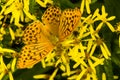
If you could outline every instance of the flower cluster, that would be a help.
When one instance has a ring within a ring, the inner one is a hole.
[[[112,16],[108,18],[108,14],[105,10],[105,6],[102,6],[101,11],[101,15],[100,13],[100,9],[96,9],[94,13],[91,13],[90,6],[93,0],[82,0],[80,8],[82,14],[83,14],[85,10],[88,14],[86,17],[82,16],[77,28],[75,30],[66,40],[62,42],[54,48],[54,50],[48,54],[46,58],[41,61],[43,69],[49,66],[52,66],[56,69],[51,73],[53,74],[42,74],[34,75],[33,78],[38,79],[45,79],[54,80],[59,70],[64,73],[60,76],[64,77],[68,76],[67,77],[68,80],[98,80],[97,72],[96,67],[103,65],[105,60],[110,60],[111,58],[111,52],[107,46],[106,41],[101,37],[100,32],[103,27],[107,27],[112,31],[110,32],[115,32],[119,33],[120,31],[120,26],[119,22],[117,25],[117,29],[113,29],[115,28],[110,24],[110,21],[114,20],[116,16]],[[38,18],[34,15],[36,14],[31,14],[29,8],[30,4],[30,0],[7,0],[2,5],[0,4],[1,9],[0,14],[0,80],[2,80],[5,76],[9,76],[9,80],[14,80],[12,74],[16,71],[15,64],[16,66],[17,55],[16,51],[12,50],[13,49],[4,48],[2,42],[5,38],[2,36],[9,34],[11,37],[11,41],[17,40],[16,39],[16,37],[22,37],[23,32],[22,28],[23,26],[22,22],[26,22],[26,20],[24,19],[35,20]],[[53,1],[51,0],[34,0],[37,4],[44,8],[47,7],[47,4],[52,4],[53,6]],[[8,54],[10,58],[12,55],[12,58],[9,63],[5,63],[3,58],[6,57],[8,56]],[[103,71],[101,78],[103,80],[107,80],[105,72]],[[6,24],[8,18],[10,20],[8,25]],[[17,30],[13,30],[13,26],[14,27],[17,26]],[[120,45],[120,35],[119,37],[119,47]],[[119,76],[115,76],[116,79]],[[95,23],[98,22],[96,26]],[[6,56],[6,52],[7,54],[7,56]],[[15,26],[12,25],[14,24]],[[8,30],[5,29],[7,28]]]
[[[12,74],[14,71],[15,73],[15,67],[17,58],[15,57],[16,53],[14,50],[9,49],[0,47],[0,53],[1,51],[0,58],[0,80],[2,80],[5,75],[8,75],[9,76],[9,80],[14,80]],[[12,61],[6,65],[3,60],[3,55],[4,57],[5,53],[12,54],[10,55],[14,57]]]
[[[114,20],[115,18],[115,16],[111,16],[110,18],[106,18],[108,14],[108,13],[105,12],[105,8],[103,5],[101,10],[102,12],[102,14],[99,13],[99,9],[95,9],[97,10],[92,14],[90,14],[86,17],[82,17],[77,29],[76,30],[78,34],[77,33],[77,38],[74,33],[73,31],[73,33],[68,39],[61,43],[62,45],[62,49],[59,47],[58,46],[55,50],[57,51],[54,51],[48,55],[46,59],[41,61],[44,69],[47,66],[53,66],[56,68],[53,73],[52,75],[46,74],[35,75],[34,78],[36,79],[49,78],[49,80],[53,80],[54,78],[57,74],[58,69],[62,70],[63,72],[62,76],[68,76],[68,78],[66,79],[73,80],[88,80],[92,79],[94,80],[98,80],[97,74],[96,71],[96,67],[100,65],[104,65],[104,60],[109,59],[110,59],[111,53],[108,48],[104,40],[99,34],[100,31],[103,26],[103,24],[107,24],[107,25],[112,32],[116,31],[115,30],[114,28],[108,21]],[[106,77],[104,72],[103,71],[102,80],[106,80]],[[96,26],[93,24],[98,21],[101,22]],[[74,63],[72,67],[70,67],[71,63],[72,60]],[[97,50],[100,50],[98,53]]]

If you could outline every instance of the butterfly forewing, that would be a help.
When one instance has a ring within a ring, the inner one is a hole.
[[[27,26],[25,30],[24,29],[24,33],[22,39],[25,45],[26,44],[33,44],[38,43],[43,41],[44,39],[42,31],[43,26],[41,22],[40,21],[36,21]]]
[[[45,42],[47,43],[42,43],[34,44],[26,45],[22,48],[21,53],[21,54],[18,58],[17,64],[17,68],[20,69],[27,68],[32,66],[39,62],[46,57],[49,52],[53,49],[53,45],[49,42]]]
[[[49,39],[45,36],[43,32],[44,32],[45,28],[40,21],[36,21],[34,22],[28,26],[26,28],[24,32],[23,39],[22,37],[23,42],[27,45],[23,46],[23,47],[20,53],[21,53],[19,57],[18,56],[17,64],[17,68],[20,69],[21,69],[33,66],[34,65],[39,62],[46,57],[46,56],[53,48],[53,46]]]
[[[49,29],[50,33],[51,33],[56,36],[58,35],[58,29],[60,22],[61,11],[59,7],[53,6],[52,6],[48,8],[47,9],[44,13],[42,17],[42,22],[47,26],[45,27],[49,27],[46,29]]]
[[[76,27],[79,22],[81,15],[80,10],[77,8],[73,9],[68,9],[64,10],[61,16],[60,20],[59,33],[59,37],[60,41],[63,41],[66,37],[70,35]]]

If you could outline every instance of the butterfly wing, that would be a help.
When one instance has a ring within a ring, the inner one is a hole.
[[[46,27],[50,33],[51,33],[56,36],[58,36],[58,28],[60,24],[60,21],[61,11],[59,7],[52,6],[48,8],[47,9],[44,13],[42,17],[42,21],[46,26]]]
[[[77,8],[73,9],[68,9],[64,10],[61,16],[60,20],[59,33],[59,40],[62,41],[73,32],[79,22],[81,15],[80,10]]]
[[[18,58],[17,64],[17,68],[20,69],[27,68],[33,66],[39,62],[46,57],[49,52],[53,50],[52,49],[55,47],[49,42],[47,42],[45,43],[34,44],[26,45],[24,46],[21,51],[21,54]]]
[[[39,62],[46,57],[46,56],[53,48],[53,46],[49,39],[45,36],[43,32],[43,28],[44,28],[41,22],[40,21],[36,21],[34,22],[28,26],[26,28],[24,32],[23,38],[22,39],[25,44],[26,44],[22,49],[20,53],[21,53],[19,57],[18,56],[17,64],[17,68],[20,69],[26,68],[34,65]]]
[[[41,22],[37,20],[38,21],[35,21],[29,25],[28,25],[24,31],[24,33],[22,39],[25,45],[26,44],[33,44],[41,42],[45,40],[44,36],[42,32],[43,30],[42,29],[44,28]]]

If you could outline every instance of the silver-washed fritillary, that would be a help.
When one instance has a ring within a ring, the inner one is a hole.
[[[78,8],[72,9],[67,9],[62,12],[61,11],[59,7],[52,6],[48,8],[44,13],[42,17],[42,22],[38,21],[33,22],[33,23],[26,27],[25,31],[24,32],[23,38],[22,38],[24,43],[27,44],[22,48],[21,53],[18,59],[17,63],[17,67],[18,69],[27,68],[34,65],[39,62],[46,57],[46,56],[49,52],[53,50],[55,42],[54,44],[53,42],[50,38],[52,37],[50,36],[55,36],[59,39],[60,43],[62,41],[73,32],[79,22],[81,15],[80,10]]]

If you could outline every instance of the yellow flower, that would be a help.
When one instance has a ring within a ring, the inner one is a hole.
[[[92,25],[94,22],[98,20],[97,14],[98,16],[99,12],[99,9],[96,9],[94,13],[92,14],[94,15],[91,14],[85,18],[83,16],[82,19],[83,21],[84,19],[83,23],[87,23],[88,25]]]
[[[91,26],[93,29],[93,25],[97,20],[98,22],[98,17],[97,16],[99,13],[99,9],[96,9],[94,13],[92,14],[94,15],[90,14],[89,16],[85,17],[81,17],[81,20],[83,20],[79,23],[80,29],[79,31],[80,33],[78,37],[78,39],[81,39],[86,37],[90,35],[91,29],[90,31]]]
[[[40,0],[35,0],[40,6],[45,7],[46,7],[47,4],[50,3],[48,4],[53,4],[53,1],[51,0],[42,0],[44,1]]]
[[[102,6],[102,14],[101,15],[99,14],[97,15],[99,19],[99,20],[103,21],[97,26],[96,30],[100,30],[104,23],[109,27],[112,32],[116,31],[115,30],[113,26],[108,22],[111,21],[115,19],[115,16],[112,16],[108,18],[107,19],[108,13],[105,12],[105,8],[106,7]]]
[[[23,5],[22,1],[16,0],[9,0],[5,5],[4,7],[3,5],[3,8],[1,12],[1,15],[3,11],[4,13],[4,15],[9,15],[7,14],[12,13],[11,20],[10,18],[10,23],[14,22],[12,21],[15,20],[14,23],[15,21],[15,25],[17,25],[19,27],[23,26],[19,23],[19,20],[23,21],[23,16],[24,18],[23,14],[23,10],[22,12]],[[10,1],[12,2],[9,2]]]
[[[10,71],[11,64],[9,63],[8,62],[7,67],[5,64],[3,60],[3,56],[1,54],[0,59],[0,61],[1,65],[0,63],[2,72],[0,72],[0,80],[2,80],[3,77],[8,74],[9,78],[9,80],[14,80],[12,75],[12,71]]]
[[[14,20],[15,25],[19,26],[17,27],[22,27],[23,25],[18,22],[22,21],[23,23],[24,19],[24,12],[26,15],[27,16],[31,19],[34,20],[36,20],[36,17],[35,16],[30,14],[29,11],[29,0],[7,0],[9,1],[3,6],[1,11],[0,14],[0,15],[4,14],[5,15],[9,15],[7,14],[12,13],[11,20],[10,18],[10,22],[11,24]],[[24,3],[22,2],[24,1]]]
[[[116,32],[119,36],[119,48],[120,46],[120,22],[118,22],[116,26]]]
[[[83,65],[87,67],[87,65],[84,61],[85,56],[84,47],[83,48],[82,44],[78,45],[76,45],[73,49],[72,48],[68,54],[70,57],[70,59],[76,62],[73,66],[73,68],[77,68],[78,66],[82,64]],[[78,52],[78,49],[82,50],[80,51],[82,52]]]
[[[96,46],[99,46],[104,57],[107,59],[110,58],[108,57],[112,55],[111,54],[109,50],[103,40],[103,38],[102,40],[98,34],[99,33],[92,28],[94,27],[91,27],[90,30],[91,31],[91,35],[92,39],[90,40],[94,41],[90,44],[94,46],[92,48],[93,50],[91,54],[93,54],[94,50],[95,50]]]
[[[90,8],[91,0],[82,0],[80,9],[82,14],[83,14],[84,10],[85,5],[86,7],[87,13],[90,14],[91,12]]]

